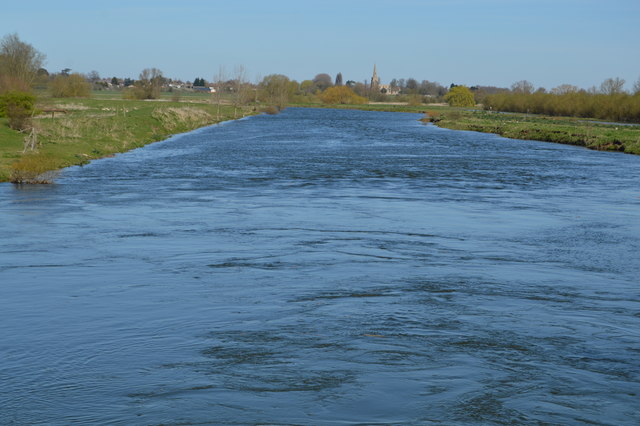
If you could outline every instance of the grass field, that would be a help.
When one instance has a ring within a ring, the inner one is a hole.
[[[207,102],[208,98],[200,96],[173,102],[165,97],[156,101],[137,101],[125,100],[103,92],[91,99],[41,99],[38,105],[39,110],[60,109],[67,113],[43,113],[33,119],[38,141],[37,153],[23,153],[24,134],[9,129],[6,119],[0,119],[0,181],[8,181],[16,170],[27,168],[36,163],[48,169],[57,169],[73,165],[81,165],[91,160],[130,150],[152,142],[165,139],[171,135],[185,132],[204,126],[254,113],[250,108],[236,112],[232,106],[222,105],[218,116],[217,106]]]

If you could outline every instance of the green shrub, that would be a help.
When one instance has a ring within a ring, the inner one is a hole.
[[[474,96],[470,89],[465,86],[456,86],[451,88],[448,93],[444,95],[445,100],[449,103],[450,106],[457,107],[471,107],[475,106]]]
[[[7,117],[11,128],[19,131],[27,129],[30,123],[30,119],[34,112],[34,107],[36,99],[34,95],[26,92],[12,91],[0,96],[0,117]]]
[[[334,86],[327,89],[319,95],[319,97],[323,103],[330,104],[367,104],[367,99],[363,97],[359,96],[353,92],[353,90],[346,86]]]

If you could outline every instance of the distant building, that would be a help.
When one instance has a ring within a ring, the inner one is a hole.
[[[372,93],[381,93],[389,95],[398,95],[400,92],[400,88],[396,87],[392,87],[386,84],[381,84],[379,77],[377,73],[377,68],[375,64],[374,65],[373,74],[371,78],[370,88]]]
[[[192,86],[192,89],[197,92],[205,92],[210,93],[214,93],[217,91],[212,87],[194,86]]]
[[[374,64],[373,74],[371,80],[370,86],[371,92],[379,92],[380,90],[380,82],[379,78],[377,74],[376,65]]]

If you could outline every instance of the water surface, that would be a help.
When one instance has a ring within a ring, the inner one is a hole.
[[[640,157],[424,126],[416,114],[290,109],[277,116],[261,116],[203,129],[80,168],[66,169],[56,184],[47,186],[0,186],[0,424],[110,423],[115,424],[381,424],[468,423],[639,424],[640,380]]]

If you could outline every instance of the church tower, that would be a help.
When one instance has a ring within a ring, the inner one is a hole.
[[[377,74],[376,65],[374,64],[373,74],[371,80],[370,89],[371,87],[371,92],[374,93],[378,92],[380,87],[380,82],[379,78]]]

